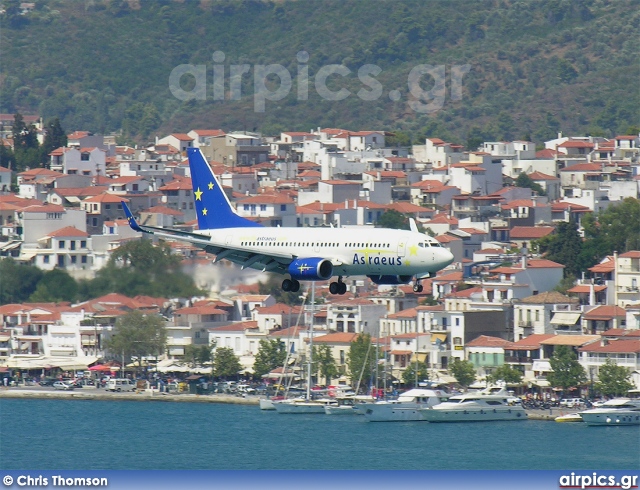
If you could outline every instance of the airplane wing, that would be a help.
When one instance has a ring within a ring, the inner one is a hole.
[[[143,225],[136,221],[126,203],[121,202],[130,227],[136,231],[154,235],[160,238],[183,241],[194,245],[216,256],[215,262],[225,259],[240,265],[243,269],[249,267],[260,270],[285,274],[289,265],[296,257],[289,254],[278,254],[270,250],[269,253],[259,253],[247,251],[212,243],[210,236],[197,233],[187,232],[180,230]]]

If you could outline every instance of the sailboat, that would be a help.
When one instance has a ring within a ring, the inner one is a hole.
[[[331,404],[336,404],[335,400],[328,397],[319,399],[312,399],[311,393],[312,375],[313,332],[315,304],[315,282],[312,282],[311,293],[310,325],[309,330],[309,359],[307,369],[307,383],[306,396],[302,398],[289,399],[273,402],[274,407],[278,413],[287,414],[311,414],[316,413],[321,414],[325,413],[324,405]]]

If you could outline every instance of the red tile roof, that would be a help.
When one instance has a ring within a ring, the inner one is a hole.
[[[602,343],[596,342],[579,348],[580,352],[616,353],[640,353],[640,340],[628,340],[612,340],[602,346]]]
[[[560,179],[554,176],[542,173],[543,172],[536,171],[529,174],[527,175],[533,180],[543,180],[547,181],[560,180]]]
[[[576,285],[566,291],[569,293],[590,293],[591,287],[590,285]],[[599,285],[594,285],[593,288],[594,292],[599,292],[603,291],[607,289],[607,286]]]
[[[512,344],[512,342],[501,338],[491,336],[481,335],[480,336],[466,343],[466,347],[493,347],[504,348]]]
[[[592,143],[581,141],[566,141],[556,146],[559,148],[594,148],[595,145]]]
[[[51,238],[64,237],[81,237],[85,238],[89,236],[86,232],[80,230],[72,226],[68,226],[57,230],[47,235],[47,236]]]
[[[539,349],[542,341],[546,340],[554,336],[553,334],[532,334],[527,337],[512,343],[507,349],[514,350],[532,350]]]
[[[587,320],[609,320],[615,318],[626,318],[626,311],[622,308],[618,306],[614,305],[601,305],[590,310],[582,317]]]
[[[337,332],[321,336],[315,337],[313,338],[314,343],[335,344],[349,344],[354,341],[355,341],[359,334],[355,333],[341,332]]]
[[[527,262],[527,268],[564,268],[565,266],[561,264],[545,259],[529,259]]]
[[[552,233],[556,228],[549,226],[514,226],[510,232],[510,239],[539,239]]]

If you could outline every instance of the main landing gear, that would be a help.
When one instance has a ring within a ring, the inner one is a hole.
[[[344,295],[346,292],[347,288],[346,284],[342,282],[342,276],[340,276],[337,282],[331,282],[329,287],[330,293],[336,295],[334,294]]]
[[[283,291],[288,292],[298,292],[300,289],[300,282],[294,279],[284,279],[281,287]]]

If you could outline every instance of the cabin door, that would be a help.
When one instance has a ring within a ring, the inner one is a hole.
[[[397,253],[398,257],[404,257],[406,252],[406,242],[404,241],[400,241],[398,242]]]

